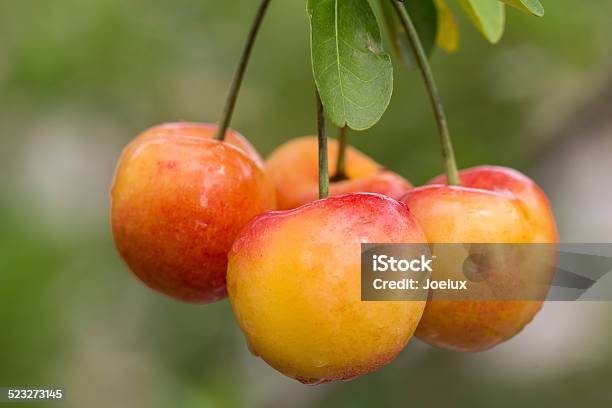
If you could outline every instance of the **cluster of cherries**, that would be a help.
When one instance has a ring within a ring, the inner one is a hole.
[[[393,360],[414,335],[433,345],[459,351],[484,351],[516,335],[528,324],[543,305],[538,301],[453,301],[363,302],[360,295],[360,243],[555,243],[559,238],[547,197],[533,181],[515,170],[497,167],[477,167],[460,172],[460,186],[450,186],[442,176],[418,188],[351,147],[346,150],[346,179],[331,182],[329,198],[318,200],[317,138],[311,137],[297,138],[281,146],[264,162],[248,141],[236,131],[227,130],[224,141],[216,140],[217,124],[173,123],[150,128],[123,149],[112,188],[112,228],[116,246],[132,272],[149,287],[182,301],[204,304],[224,299],[227,295],[251,351],[283,373],[306,384],[349,379],[372,371]],[[329,155],[334,155],[339,148],[336,140],[329,140]],[[330,163],[329,173],[335,173],[335,163]]]

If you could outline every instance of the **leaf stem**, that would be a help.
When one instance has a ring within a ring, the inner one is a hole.
[[[326,132],[326,121],[324,108],[318,90],[316,91],[317,106],[317,119],[318,141],[319,165],[319,199],[327,198],[329,194],[329,182],[328,159],[328,152]]]
[[[437,88],[436,83],[425,52],[415,27],[405,7],[397,0],[390,0],[394,7],[410,42],[413,53],[423,77],[424,82],[431,101],[440,136],[441,147],[446,169],[447,181],[449,185],[458,185],[460,184],[453,146],[444,109]]]
[[[334,182],[346,180],[348,179],[346,172],[346,153],[348,142],[348,125],[343,127],[339,128],[338,137],[338,144],[339,142],[338,150],[336,166],[336,173],[330,180]]]
[[[240,89],[255,41],[268,7],[271,0],[262,0],[254,20],[244,49],[239,62],[238,68],[234,76],[228,97],[223,111],[218,130],[214,137],[215,140],[223,141],[227,130],[231,121]]]

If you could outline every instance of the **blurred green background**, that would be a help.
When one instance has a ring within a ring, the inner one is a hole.
[[[150,291],[133,278],[114,251],[108,220],[108,192],[116,160],[123,146],[144,129],[160,122],[183,120],[217,121],[256,3],[252,1],[30,0],[0,3],[0,293],[0,386],[57,386],[65,388],[67,407],[377,406],[381,405],[486,407],[537,406],[612,406],[612,311],[609,304],[579,302],[550,304],[520,336],[491,351],[475,355],[443,352],[413,340],[396,361],[377,372],[350,382],[306,387],[281,375],[248,353],[227,301],[203,307],[181,304]],[[497,47],[486,43],[463,15],[458,15],[462,46],[457,54],[435,53],[432,62],[447,109],[461,168],[486,163],[520,168],[541,183],[553,201],[564,242],[612,242],[612,188],[612,1],[557,0],[544,2],[548,14],[541,20],[509,9],[507,34]],[[273,1],[248,72],[233,124],[266,155],[282,141],[315,132],[315,110],[308,44],[308,25],[304,0]],[[442,171],[434,122],[418,73],[397,66],[393,102],[380,124],[365,132],[351,135],[351,143],[418,185]]]

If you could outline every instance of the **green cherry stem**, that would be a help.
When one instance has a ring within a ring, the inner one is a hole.
[[[337,157],[336,168],[336,173],[330,180],[336,182],[345,180],[348,178],[346,174],[346,153],[348,141],[348,125],[343,127],[339,128],[338,136],[338,140],[339,144]]]
[[[329,182],[328,159],[328,152],[326,132],[326,121],[324,108],[318,90],[317,91],[316,95],[317,103],[317,120],[318,142],[318,149],[319,159],[318,163],[319,171],[319,199],[327,198],[329,194]]]
[[[432,104],[440,136],[441,147],[446,169],[447,179],[449,185],[458,185],[460,184],[453,146],[444,109],[437,88],[436,83],[427,58],[418,34],[412,21],[405,7],[397,0],[390,0],[394,7],[410,42],[413,53],[420,70]]]
[[[231,121],[243,79],[255,41],[268,7],[271,0],[262,0],[252,25],[247,41],[246,45],[241,56],[238,68],[234,76],[230,90],[217,132],[214,138],[216,140],[223,141],[227,130]]]

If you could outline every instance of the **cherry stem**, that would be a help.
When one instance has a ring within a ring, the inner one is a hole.
[[[418,34],[407,10],[398,0],[390,0],[394,7],[410,42],[411,48],[420,70],[428,93],[431,101],[440,136],[441,147],[446,169],[447,181],[449,185],[458,185],[460,184],[453,146],[444,109],[437,88],[436,83],[427,58]]]
[[[317,125],[318,135],[319,173],[319,199],[327,198],[329,194],[329,182],[328,159],[328,152],[326,132],[326,120],[324,108],[318,90],[316,94],[317,104]]]
[[[271,0],[262,0],[254,20],[243,52],[228,95],[218,130],[214,137],[215,140],[224,141],[226,132],[229,127],[244,76],[255,41],[268,7]]]
[[[348,133],[348,125],[343,127],[339,128],[338,136],[338,140],[339,144],[337,157],[336,168],[336,173],[330,180],[334,182],[346,180],[348,179],[346,172],[346,156]]]

